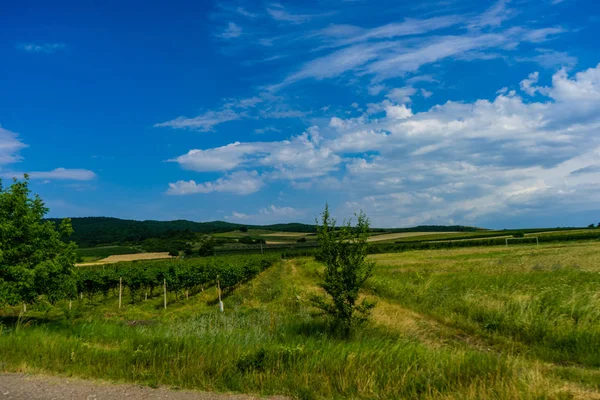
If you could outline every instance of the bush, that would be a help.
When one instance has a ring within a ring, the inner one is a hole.
[[[239,239],[239,243],[251,245],[256,243],[255,242],[252,238],[246,236]]]
[[[248,228],[245,226],[241,226],[239,229],[240,232],[248,232]]]
[[[299,239],[298,238],[297,243],[304,243],[308,240],[304,237],[303,237]]]
[[[513,234],[513,237],[516,238],[521,238],[525,237],[525,236],[524,232],[517,232]]]
[[[171,249],[170,251],[169,249],[169,255],[173,257],[175,257],[179,256],[179,251],[175,249]]]
[[[334,319],[336,329],[345,336],[349,336],[354,325],[367,319],[374,305],[373,303],[365,300],[358,304],[359,293],[367,279],[371,277],[374,266],[372,261],[367,260],[368,249],[369,221],[363,212],[357,215],[357,225],[352,228],[349,222],[338,230],[335,225],[335,221],[330,215],[327,204],[322,215],[321,225],[317,225],[318,240],[320,247],[317,258],[325,264],[325,270],[322,280],[319,284],[325,291],[330,298],[316,295],[312,298],[314,305],[322,310]]]

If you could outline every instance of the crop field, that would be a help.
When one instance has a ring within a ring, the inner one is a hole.
[[[451,232],[401,232],[399,233],[388,233],[373,235],[368,238],[368,241],[371,242],[394,241],[399,239],[421,237],[428,236],[435,237],[438,235],[444,235],[453,233]]]
[[[121,246],[102,246],[104,247],[84,248],[77,249],[77,256],[82,258],[84,262],[89,262],[99,260],[113,255],[134,254],[142,252],[137,249],[131,247]]]
[[[92,262],[87,262],[76,264],[78,266],[88,266],[93,265],[112,264],[122,262],[147,260],[166,259],[174,258],[167,252],[148,252],[146,253],[125,254],[115,255],[111,255],[105,258]]]
[[[182,261],[151,261],[82,269],[88,286],[95,289],[74,301],[70,310],[67,302],[35,305],[19,319],[19,307],[3,309],[0,330],[0,363],[5,371],[53,374],[192,389],[290,396],[294,398],[527,399],[600,399],[600,242],[522,245],[410,251],[369,256],[377,264],[373,276],[367,283],[365,296],[378,302],[371,319],[348,340],[332,335],[325,322],[310,305],[309,297],[320,290],[315,282],[324,267],[310,257],[282,260],[277,256],[241,256]],[[219,313],[215,277],[224,278],[224,313]],[[118,279],[122,276],[125,283],[122,308],[118,309]],[[166,280],[168,288],[168,307],[164,309],[161,283]]]

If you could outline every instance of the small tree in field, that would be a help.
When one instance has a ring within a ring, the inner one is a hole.
[[[353,326],[367,319],[375,303],[364,300],[358,304],[359,292],[367,280],[372,274],[374,263],[366,259],[368,246],[367,240],[369,232],[369,220],[363,212],[358,213],[356,226],[352,227],[349,221],[339,228],[336,228],[336,222],[330,215],[328,204],[321,216],[321,222],[317,221],[317,231],[320,248],[317,258],[325,264],[325,269],[320,286],[324,289],[328,296],[313,296],[313,304],[334,318],[335,327],[345,336],[349,335]]]
[[[73,231],[70,220],[64,219],[57,230],[53,222],[42,219],[48,210],[39,196],[32,197],[28,185],[28,175],[23,182],[14,180],[12,185],[6,189],[0,184],[0,304],[34,303],[42,295],[52,303],[62,298],[73,298],[76,294],[76,282],[72,272],[76,258],[76,247],[74,243],[65,243],[62,239],[71,235]]]

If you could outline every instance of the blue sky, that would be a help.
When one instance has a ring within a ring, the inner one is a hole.
[[[249,1],[4,2],[0,9],[0,176],[6,181],[25,172],[31,174],[32,188],[46,200],[51,216],[108,216],[137,219],[224,220],[249,224],[295,221],[312,223],[327,201],[340,220],[364,209],[376,227],[399,227],[420,224],[462,224],[501,228],[505,227],[586,225],[600,220],[600,4],[594,0],[405,1],[317,0],[269,2]]]

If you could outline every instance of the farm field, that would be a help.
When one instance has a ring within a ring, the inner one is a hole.
[[[101,246],[103,247],[85,248],[81,248],[77,249],[77,256],[81,258],[85,262],[91,262],[96,261],[113,255],[134,254],[142,252],[137,249],[131,247],[123,246]]]
[[[398,239],[411,238],[417,238],[426,236],[429,237],[435,237],[438,235],[442,235],[451,234],[454,232],[401,232],[399,233],[388,233],[373,235],[368,238],[368,242],[373,242],[394,241]]]
[[[138,261],[145,260],[168,259],[174,258],[167,252],[148,252],[146,253],[124,254],[116,255],[112,255],[102,259],[93,262],[89,262],[79,263],[75,266],[88,266],[108,264],[112,264],[121,262]]]
[[[144,300],[125,289],[121,310],[114,290],[75,302],[70,312],[66,303],[35,306],[20,320],[18,308],[4,308],[0,331],[0,352],[5,372],[46,373],[189,389],[291,396],[295,398],[556,399],[600,399],[600,242],[543,244],[538,247],[523,245],[413,251],[369,256],[377,265],[374,275],[367,283],[366,296],[378,302],[370,323],[358,329],[349,341],[331,335],[323,319],[315,316],[308,300],[311,294],[321,290],[315,283],[322,266],[311,258],[278,260],[255,278],[224,292],[225,313],[219,313],[217,291],[212,283],[187,295],[169,292],[167,310],[160,292]],[[153,267],[169,270],[174,261],[153,261]],[[229,266],[229,262],[216,257],[216,262]]]

